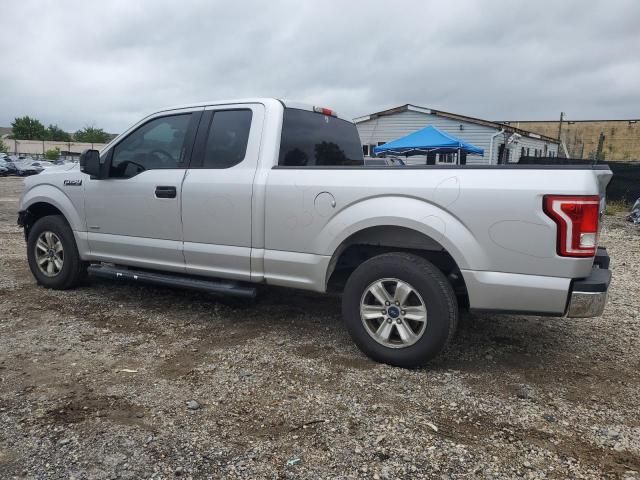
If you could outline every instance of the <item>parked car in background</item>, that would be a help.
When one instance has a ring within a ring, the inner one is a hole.
[[[78,163],[78,157],[72,157],[68,156],[70,157],[62,157],[55,160],[52,160],[48,161],[51,165],[55,166],[66,165],[72,165]]]
[[[54,166],[54,164],[48,161],[42,160],[33,161],[31,165],[36,167],[40,167],[43,169],[49,168]]]
[[[0,163],[0,176],[4,176],[8,174],[8,169],[2,165]]]
[[[365,166],[404,166],[407,164],[403,160],[397,157],[364,157]]]
[[[1,167],[7,170],[6,174],[9,175],[16,174],[17,170],[13,162],[12,162],[8,160],[8,156],[3,157],[5,158],[0,158],[0,167]]]
[[[12,163],[16,169],[16,174],[20,176],[28,176],[37,174],[44,170],[43,166],[38,165],[34,165],[35,162],[28,160],[19,160]]]

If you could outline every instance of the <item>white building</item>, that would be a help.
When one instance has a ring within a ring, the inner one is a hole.
[[[466,157],[466,164],[484,164],[517,163],[521,156],[557,156],[559,144],[558,140],[520,129],[509,125],[407,104],[402,106],[353,119],[359,133],[365,156],[372,155],[374,147],[399,138],[431,125],[449,134],[484,150],[484,156],[470,155]],[[436,158],[436,163],[451,163],[456,161],[453,155],[443,155]],[[422,157],[413,157],[411,163],[425,163],[426,159]]]

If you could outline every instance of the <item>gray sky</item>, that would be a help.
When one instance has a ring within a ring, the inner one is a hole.
[[[165,106],[201,100],[261,96],[286,97],[333,108],[350,118],[406,103],[411,103],[494,120],[557,118],[563,109],[570,119],[640,118],[640,0],[486,1],[379,1],[375,0],[269,1],[80,1],[4,0],[2,6],[3,67],[0,71],[0,125],[8,126],[15,116],[27,114],[72,131],[90,123],[117,133],[145,114]]]

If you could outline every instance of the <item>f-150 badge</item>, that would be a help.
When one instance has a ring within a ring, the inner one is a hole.
[[[68,180],[64,180],[64,186],[81,186],[82,184],[82,180],[80,179],[71,179],[73,180],[66,179]]]

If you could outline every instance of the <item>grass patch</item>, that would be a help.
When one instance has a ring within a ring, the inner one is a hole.
[[[616,215],[620,214],[629,213],[631,209],[631,203],[629,203],[624,200],[617,200],[613,201],[607,201],[606,205],[605,214],[608,215]]]

